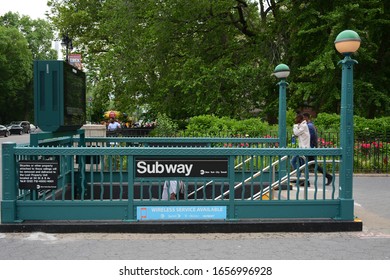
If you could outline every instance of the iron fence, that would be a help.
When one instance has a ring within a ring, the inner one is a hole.
[[[382,134],[374,136],[361,133],[355,138],[354,155],[354,173],[367,173],[390,174],[389,160],[390,156],[390,135],[385,132]],[[254,138],[258,137],[267,138],[277,138],[277,131],[271,131],[267,133],[252,135],[236,133],[231,133],[223,131],[210,135],[205,135],[204,133],[180,131],[174,134],[172,137],[203,137],[220,138],[243,137]],[[339,132],[324,132],[318,131],[318,147],[323,148],[336,148],[340,146],[340,141]],[[136,128],[138,129],[124,130],[116,132],[107,132],[107,136],[133,137],[137,137],[141,136],[148,137],[152,129],[148,129]],[[287,135],[288,147],[297,147],[297,144],[291,144],[291,132],[288,130]],[[248,144],[243,142],[234,144],[230,143],[224,143],[231,147],[241,147]]]
[[[368,135],[366,136],[361,134],[355,138],[354,145],[354,173],[374,173],[389,174],[390,172],[389,164],[390,150],[390,143],[389,134],[385,133],[376,136]],[[341,146],[340,145],[339,133],[327,132],[325,133],[319,133],[318,144],[319,147],[324,147],[328,148]]]

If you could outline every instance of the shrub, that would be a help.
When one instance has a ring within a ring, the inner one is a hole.
[[[256,118],[252,118],[243,120],[237,120],[231,119],[227,117],[218,117],[211,115],[200,115],[202,116],[197,116],[190,119],[185,132],[186,135],[196,136],[211,137],[262,137],[270,132],[272,127],[267,124],[261,120]]]
[[[355,138],[370,138],[374,139],[390,133],[390,117],[386,117],[371,119],[367,119],[360,117],[356,117],[355,116],[354,121],[355,127],[354,125]]]
[[[156,128],[150,133],[150,136],[157,136],[164,137],[162,136],[168,137],[175,136],[178,129],[178,125],[171,119],[165,114],[158,113],[157,116],[157,121],[156,119],[157,124]]]
[[[316,119],[312,121],[314,121],[318,131],[327,132],[338,132],[340,129],[340,116],[336,114],[321,113],[319,114],[318,114]]]

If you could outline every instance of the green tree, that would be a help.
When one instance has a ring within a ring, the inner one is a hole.
[[[257,6],[253,3],[249,4],[244,1],[212,1],[204,0],[192,2],[190,6],[186,1],[175,0],[161,1],[148,0],[144,1],[132,1],[110,0],[112,1],[67,2],[51,1],[54,13],[52,17],[53,22],[63,32],[68,32],[74,39],[75,45],[86,51],[83,55],[97,87],[103,82],[106,88],[108,81],[112,88],[106,90],[107,95],[113,96],[118,110],[128,111],[140,104],[148,104],[152,111],[165,113],[175,119],[183,119],[194,115],[208,113],[222,116],[243,117],[251,115],[251,110],[265,103],[264,98],[269,83],[262,83],[261,73],[266,68],[268,81],[273,66],[255,51],[258,47],[254,30],[259,29],[257,19]]]
[[[341,68],[336,64],[342,57],[335,51],[334,41],[338,33],[346,29],[352,29],[357,31],[362,39],[361,49],[353,56],[360,62],[355,68],[355,113],[359,115],[372,118],[376,115],[384,115],[389,114],[390,104],[388,72],[388,67],[384,67],[384,63],[389,62],[389,6],[389,1],[378,0],[342,1],[305,1],[287,0],[279,2],[286,7],[280,17],[281,23],[279,32],[283,34],[284,47],[286,54],[286,63],[293,69],[290,81],[292,81],[290,87],[291,95],[289,102],[290,107],[299,108],[310,106],[317,112],[338,113],[340,108],[340,88]]]
[[[355,77],[355,112],[368,117],[388,114],[390,106],[388,71],[389,53],[389,3],[383,0],[333,1],[284,0],[276,1],[224,0],[217,1],[203,0],[189,1],[175,0],[119,0],[63,1],[53,0],[48,2],[52,8],[51,20],[62,33],[70,34],[75,44],[83,53],[92,85],[100,89],[95,92],[108,97],[99,100],[112,99],[117,110],[131,112],[137,107],[146,104],[152,111],[164,113],[172,119],[181,120],[201,114],[211,114],[236,118],[249,118],[255,110],[262,119],[275,123],[277,119],[278,105],[276,79],[269,76],[276,65],[282,62],[288,64],[292,70],[289,78],[288,107],[294,109],[310,106],[317,112],[337,113],[340,106],[340,69],[336,64],[341,57],[334,48],[334,40],[339,32],[345,29],[354,29],[362,36],[362,47],[354,57],[359,61]],[[107,103],[93,103],[103,108]]]
[[[29,49],[31,50],[32,54],[34,60],[44,60],[57,59],[57,51],[52,48],[52,43],[54,39],[54,30],[52,25],[48,21],[41,19],[32,19],[28,16],[21,16],[17,13],[9,12],[0,17],[0,25],[7,27],[12,27],[16,28],[21,32],[28,42]]]
[[[0,109],[0,123],[6,124],[16,117],[18,119],[23,117],[25,108],[24,103],[25,94],[23,94],[27,84],[31,81],[32,77],[32,66],[31,68],[32,56],[31,52],[28,46],[28,42],[16,28],[7,28],[0,25]]]
[[[0,102],[7,103],[9,109],[3,122],[7,122],[18,119],[19,120],[24,119],[33,121],[33,88],[32,65],[34,60],[57,59],[57,53],[51,47],[54,36],[53,29],[49,22],[42,19],[33,20],[28,16],[21,16],[17,13],[9,12],[0,17],[0,24],[3,28],[13,30],[7,32],[20,32],[14,40],[19,40],[22,36],[25,41],[14,46],[14,48],[21,48],[19,53],[13,49],[13,60],[22,60],[24,67],[26,57],[23,50],[27,47],[29,51],[29,72],[22,67],[19,72],[14,71],[11,80],[16,79],[19,81],[17,92],[13,90],[9,91],[6,95],[0,97]],[[0,54],[7,57],[11,54],[5,47]],[[2,76],[2,79],[7,79],[10,77]],[[18,55],[24,56],[17,59]]]

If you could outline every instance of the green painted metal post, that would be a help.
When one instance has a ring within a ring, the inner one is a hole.
[[[38,135],[40,134],[35,133],[34,134],[30,134],[30,146],[33,147],[38,147],[39,145],[39,137]]]
[[[340,167],[340,216],[336,218],[342,220],[354,220],[354,206],[352,194],[353,186],[353,165],[354,143],[353,107],[353,65],[358,62],[350,58],[350,55],[358,49],[360,45],[360,38],[357,33],[351,30],[345,30],[338,35],[335,41],[335,44],[338,51],[344,55],[344,59],[338,63],[342,65],[341,103],[340,130],[340,144],[342,151],[342,163]]]
[[[128,179],[128,203],[127,212],[126,216],[128,221],[136,221],[137,217],[136,216],[137,214],[135,210],[134,201],[134,189],[135,173],[134,156],[130,155],[127,156],[127,160],[128,166],[127,165]]]
[[[279,119],[278,124],[279,128],[278,132],[279,142],[279,147],[284,148],[287,146],[287,142],[286,121],[286,88],[288,84],[285,79],[281,79],[279,83],[278,82],[279,88]]]
[[[86,165],[86,156],[82,156],[81,158],[80,156],[79,168],[80,172],[78,177],[77,180],[78,191],[76,192],[78,193],[81,200],[83,200],[87,197],[90,196],[92,186],[91,185],[89,189],[85,179]],[[85,135],[85,130],[83,129],[79,129],[78,128],[77,133],[79,136],[79,147],[84,147],[86,146]],[[72,143],[75,135],[71,135],[72,139]]]
[[[80,142],[79,146],[84,147],[86,146],[85,141],[86,143],[85,138],[85,131],[84,129],[81,129],[77,130],[77,135],[78,133],[80,138]]]
[[[237,219],[235,203],[235,191],[234,187],[235,183],[235,176],[234,163],[235,157],[233,156],[229,156],[228,172],[229,176],[229,209],[227,215],[227,219],[230,220],[235,220]]]
[[[354,132],[353,121],[353,65],[357,62],[348,56],[347,56],[340,62],[342,65],[342,79],[341,100],[340,133],[340,145],[342,149],[342,163],[340,167],[340,198],[342,204],[340,210],[340,219],[344,219],[349,220],[353,219],[353,203],[351,204],[352,197],[353,175]]]
[[[288,84],[286,80],[290,73],[289,67],[285,64],[279,64],[275,69],[273,75],[274,75],[281,80],[277,85],[279,86],[279,113],[278,128],[279,148],[283,148],[287,147],[286,114],[287,107],[286,102],[286,88]],[[285,163],[280,163],[279,170],[279,178],[285,176],[287,172],[286,165]]]
[[[17,197],[16,188],[16,168],[14,150],[16,143],[6,142],[2,144],[2,170],[3,174],[2,179],[2,190],[1,213],[1,223],[10,223],[16,221],[16,195]]]

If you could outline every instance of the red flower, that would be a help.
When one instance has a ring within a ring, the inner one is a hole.
[[[373,148],[378,148],[376,149],[381,148],[383,147],[383,144],[381,142],[377,143],[378,142],[374,142],[371,144],[375,147]]]
[[[367,143],[363,143],[362,145],[361,143],[361,148],[366,149],[370,149],[371,148],[371,144]]]

